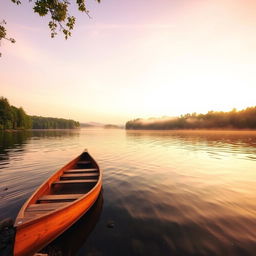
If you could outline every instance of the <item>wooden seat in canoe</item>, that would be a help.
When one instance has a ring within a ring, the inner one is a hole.
[[[82,165],[91,164],[91,161],[89,161],[83,160],[82,162],[82,160],[77,162],[78,165]]]
[[[72,169],[64,171],[65,174],[72,173],[81,173],[94,172],[98,172],[98,169],[94,168],[90,168],[86,169]]]
[[[78,174],[74,173],[76,174],[63,174],[60,178],[61,180],[72,179],[81,179],[91,177],[95,177],[99,176],[99,173],[86,173]]]
[[[80,179],[78,180],[62,180],[54,182],[53,185],[60,184],[78,184],[91,183],[95,183],[99,180],[95,179],[90,179],[86,180],[84,179]]]
[[[36,201],[40,203],[45,202],[68,202],[76,200],[83,196],[85,194],[64,194],[58,195],[59,194],[55,195],[45,195],[41,197]]]

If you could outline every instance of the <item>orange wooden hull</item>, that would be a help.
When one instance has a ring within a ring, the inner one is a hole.
[[[14,251],[14,256],[27,256],[32,255],[41,249],[57,237],[67,229],[81,217],[94,203],[97,199],[100,193],[102,185],[102,175],[101,172],[97,184],[93,188],[93,189],[86,194],[80,199],[73,202],[64,207],[57,209],[49,214],[44,215],[26,222],[24,224],[16,225],[16,233]],[[35,196],[40,190],[43,186],[28,200],[28,201],[25,205],[25,209],[30,203],[35,201]],[[22,209],[17,218],[16,222],[18,223],[22,218]],[[68,166],[66,169],[70,167]],[[65,170],[65,168],[61,171]]]

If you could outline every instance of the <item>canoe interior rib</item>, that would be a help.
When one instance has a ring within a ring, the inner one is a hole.
[[[100,173],[97,164],[90,158],[89,154],[85,152],[75,161],[71,167],[64,168],[60,174],[57,178],[53,176],[49,183],[47,188],[38,197],[31,200],[32,201],[24,210],[22,218],[22,222],[23,224],[39,217],[43,215],[48,214],[58,209],[66,206],[79,199],[89,192],[95,186],[98,181]],[[18,217],[16,221],[18,225],[21,219],[18,215]]]

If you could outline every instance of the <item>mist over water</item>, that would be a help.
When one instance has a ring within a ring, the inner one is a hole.
[[[37,131],[0,134],[0,219],[8,217],[14,218],[25,201],[42,182],[59,168],[79,154],[86,148],[98,162],[103,171],[103,205],[100,216],[93,230],[81,245],[80,249],[76,251],[76,255],[213,255],[255,255],[256,243],[256,132],[186,131],[135,131],[92,129],[69,131]],[[106,226],[109,221],[114,222],[114,228],[110,229]],[[76,235],[81,237],[83,230],[78,230]]]

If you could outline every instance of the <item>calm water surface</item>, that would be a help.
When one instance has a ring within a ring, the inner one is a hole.
[[[14,218],[25,201],[42,182],[54,172],[87,148],[97,161],[104,172],[103,191],[95,206],[75,225],[47,248],[48,252],[62,251],[62,255],[174,255],[256,255],[256,132],[188,132],[182,131],[162,132],[156,131],[152,132],[96,129],[86,129],[71,131],[44,131],[0,133],[0,220],[9,217]],[[114,228],[107,227],[109,222],[114,222]]]

